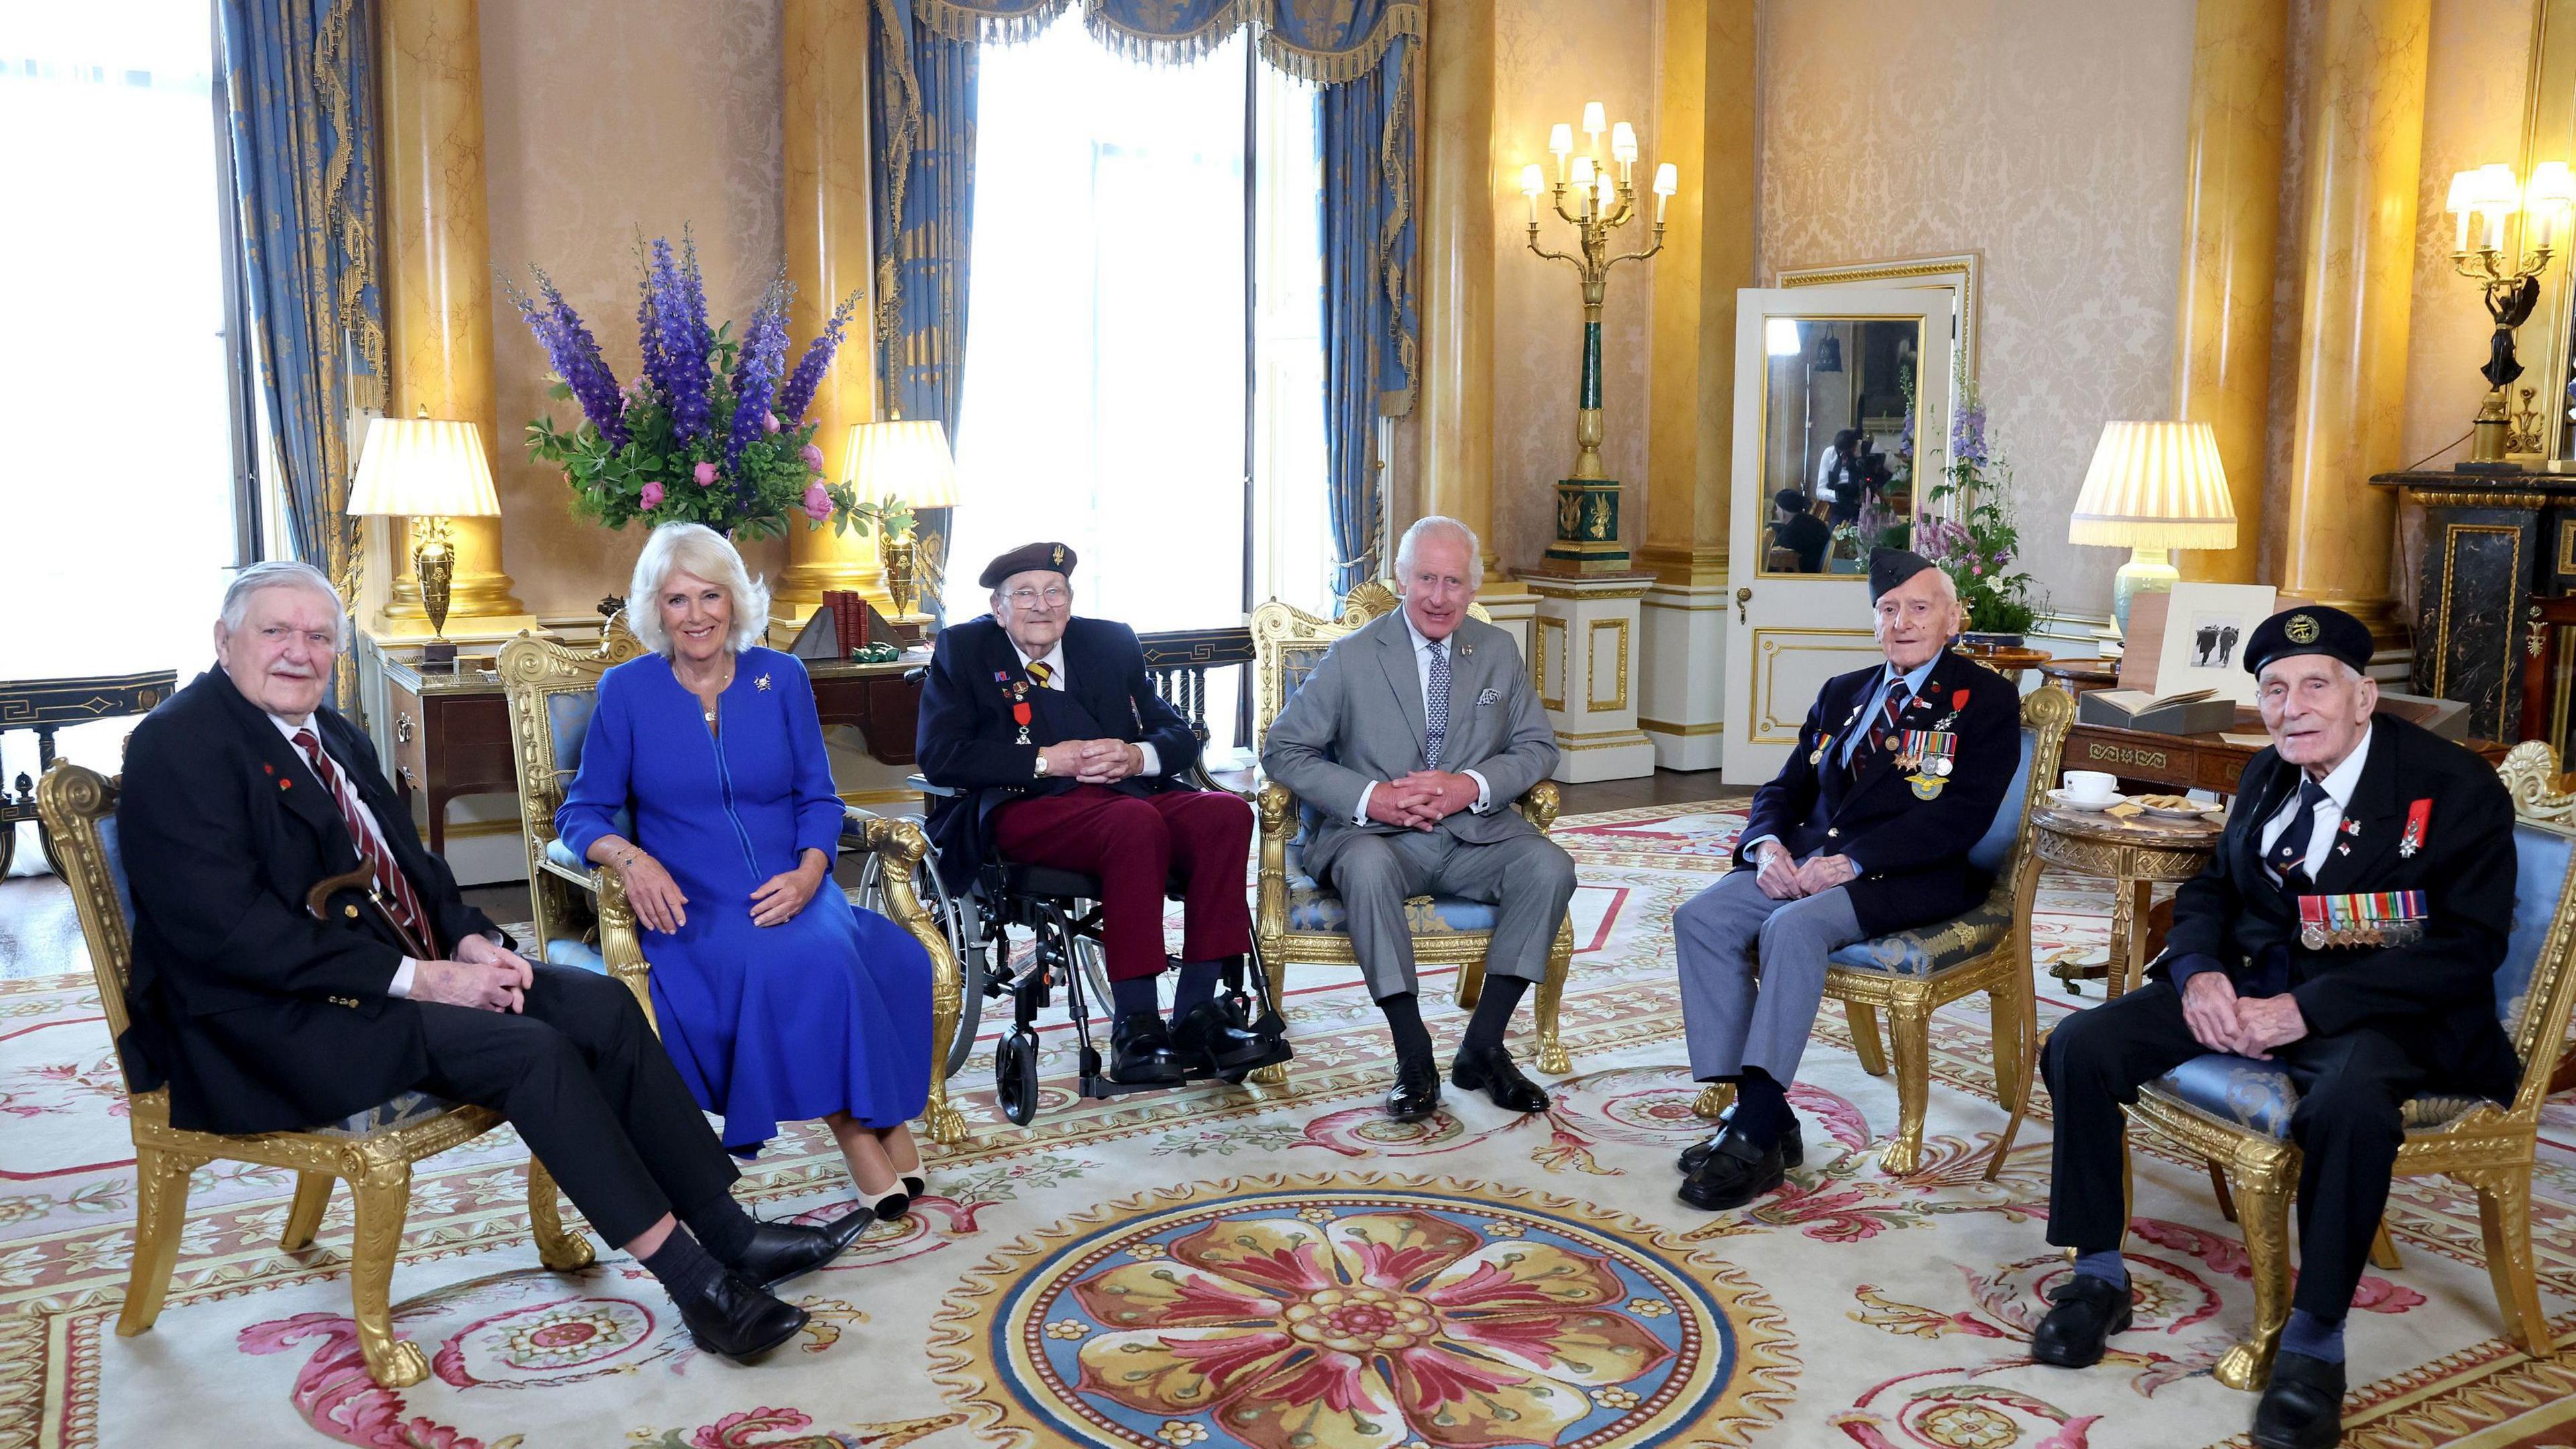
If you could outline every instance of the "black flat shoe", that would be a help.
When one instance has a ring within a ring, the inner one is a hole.
[[[918,1199],[924,1195],[927,1185],[926,1176],[918,1173],[900,1174],[900,1182],[906,1196],[911,1199]]]
[[[1721,1116],[1719,1130],[1709,1138],[1685,1148],[1678,1157],[1679,1170],[1685,1175],[1695,1172],[1714,1150],[1717,1143],[1731,1127],[1731,1111]],[[1794,1117],[1781,1136],[1778,1144],[1784,1168],[1800,1167],[1804,1165],[1803,1131]]]
[[[704,1290],[687,1296],[673,1295],[674,1303],[693,1341],[702,1350],[740,1362],[751,1362],[784,1342],[806,1325],[809,1315],[805,1309],[787,1304],[730,1271],[714,1278]]]
[[[1505,1047],[1493,1046],[1478,1050],[1462,1048],[1454,1061],[1449,1081],[1462,1090],[1482,1090],[1499,1108],[1522,1113],[1544,1112],[1550,1101],[1545,1091],[1521,1072]]]
[[[1785,1173],[1780,1145],[1776,1142],[1767,1148],[1756,1148],[1746,1135],[1731,1129],[1715,1143],[1707,1158],[1681,1183],[1677,1196],[1688,1205],[1707,1211],[1720,1211],[1740,1207],[1784,1184]]]
[[[2110,1335],[2130,1328],[2132,1320],[2131,1294],[2128,1287],[2091,1274],[2074,1274],[2048,1294],[2054,1305],[2032,1333],[2031,1352],[2035,1361],[2065,1368],[2085,1368],[2100,1362]]]
[[[1441,1099],[1439,1078],[1433,1059],[1426,1057],[1400,1060],[1397,1066],[1395,1081],[1385,1100],[1386,1113],[1393,1121],[1410,1122],[1428,1118],[1438,1109]]]
[[[1185,1067],[1158,1012],[1140,1012],[1121,1017],[1112,1032],[1112,1063],[1107,1075],[1111,1081],[1124,1085],[1174,1085],[1185,1080]]]
[[[2260,1449],[2326,1449],[2341,1442],[2340,1409],[2346,1389],[2345,1365],[2286,1351],[2277,1355],[2269,1382],[2253,1414],[2251,1440]]]
[[[740,1259],[727,1266],[747,1283],[765,1289],[820,1267],[838,1257],[878,1216],[865,1206],[821,1226],[766,1222],[756,1223],[750,1243]]]
[[[1196,1005],[1172,1022],[1171,1039],[1176,1054],[1185,1061],[1202,1060],[1212,1073],[1261,1062],[1271,1047],[1262,1036],[1237,1024],[1230,1010],[1220,1001],[1212,999]]]

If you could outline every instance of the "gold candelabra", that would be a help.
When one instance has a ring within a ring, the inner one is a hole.
[[[2529,316],[2540,296],[2539,278],[2553,257],[2555,236],[2576,197],[2576,179],[2564,161],[2536,165],[2527,183],[2501,162],[2454,174],[2447,207],[2458,223],[2452,260],[2457,274],[2478,285],[2495,326],[2487,362],[2479,369],[2490,388],[2473,423],[2472,467],[2509,468],[2538,455],[2543,446],[2537,411],[2529,407],[2532,389],[2523,389],[2525,408],[2518,414],[2509,407],[2507,390],[2524,372],[2515,352],[2514,332]],[[2507,222],[2518,213],[2522,217],[2517,247],[2506,246]],[[2470,247],[2473,228],[2481,233],[2481,245]]]
[[[1639,150],[1632,125],[1624,121],[1609,129],[1612,157],[1605,163],[1600,154],[1605,108],[1595,101],[1584,108],[1584,125],[1591,146],[1587,154],[1573,155],[1573,126],[1557,123],[1549,138],[1558,173],[1551,189],[1539,163],[1524,166],[1521,187],[1529,203],[1528,246],[1540,258],[1568,263],[1578,273],[1583,299],[1584,337],[1576,419],[1577,456],[1571,476],[1558,480],[1558,537],[1545,552],[1542,567],[1560,573],[1612,573],[1625,571],[1629,558],[1619,538],[1619,484],[1605,476],[1600,449],[1603,440],[1601,322],[1608,275],[1618,263],[1650,259],[1662,249],[1667,204],[1678,188],[1677,166],[1665,162],[1657,168],[1652,189],[1656,197],[1651,244],[1639,251],[1613,254],[1612,235],[1637,216],[1637,196],[1632,177]],[[1575,229],[1575,251],[1553,251],[1540,244],[1540,196],[1548,192],[1556,215]]]

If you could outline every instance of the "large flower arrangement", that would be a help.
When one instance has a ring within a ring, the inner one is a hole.
[[[2036,625],[2042,605],[2032,597],[2032,579],[2014,565],[2019,556],[2018,530],[2011,493],[2011,467],[1989,438],[1982,396],[1973,381],[1963,379],[1951,429],[1949,461],[1926,497],[1932,506],[1916,525],[1916,551],[1950,574],[1967,615],[1967,631],[2020,636]]]
[[[877,527],[899,535],[914,519],[900,499],[860,500],[848,484],[831,482],[806,411],[835,354],[859,299],[855,293],[840,304],[790,372],[785,369],[790,288],[783,269],[772,279],[741,338],[708,323],[705,292],[693,241],[686,231],[677,253],[664,238],[639,251],[641,370],[622,387],[604,360],[595,336],[544,271],[536,269],[537,297],[504,283],[554,367],[553,399],[577,401],[582,419],[567,431],[546,414],[526,425],[529,455],[563,470],[577,512],[612,528],[690,520],[738,538],[782,535],[797,514],[812,528],[830,520],[836,532]]]

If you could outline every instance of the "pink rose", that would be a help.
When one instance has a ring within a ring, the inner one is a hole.
[[[811,469],[819,474],[825,468],[825,457],[819,446],[809,442],[801,451],[801,456]]]
[[[649,511],[658,507],[664,499],[665,493],[664,485],[657,481],[645,483],[641,491],[640,503],[643,509]]]
[[[696,464],[693,473],[695,481],[702,486],[713,486],[717,480],[718,468],[713,462],[701,462]]]
[[[764,411],[762,422],[763,432],[773,434],[780,431],[781,425],[773,412]]]
[[[809,519],[819,523],[829,518],[833,510],[833,503],[825,486],[818,482],[809,486],[803,496],[803,508]]]

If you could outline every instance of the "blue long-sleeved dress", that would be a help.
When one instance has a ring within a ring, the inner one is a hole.
[[[855,908],[828,878],[798,915],[776,926],[754,925],[750,897],[764,881],[797,867],[804,849],[835,850],[843,807],[833,787],[812,691],[800,660],[762,647],[740,652],[733,681],[719,698],[719,731],[710,734],[698,698],[677,680],[670,662],[655,654],[617,666],[603,675],[579,770],[555,821],[562,841],[581,857],[631,809],[631,839],[665,867],[686,897],[684,926],[670,935],[639,926],[663,1043],[701,1106],[723,1117],[722,1142],[747,1155],[776,1134],[778,1122],[817,1119],[841,1110],[873,1129],[903,1124],[924,1109],[929,1081],[931,966],[925,949],[895,922]]]

